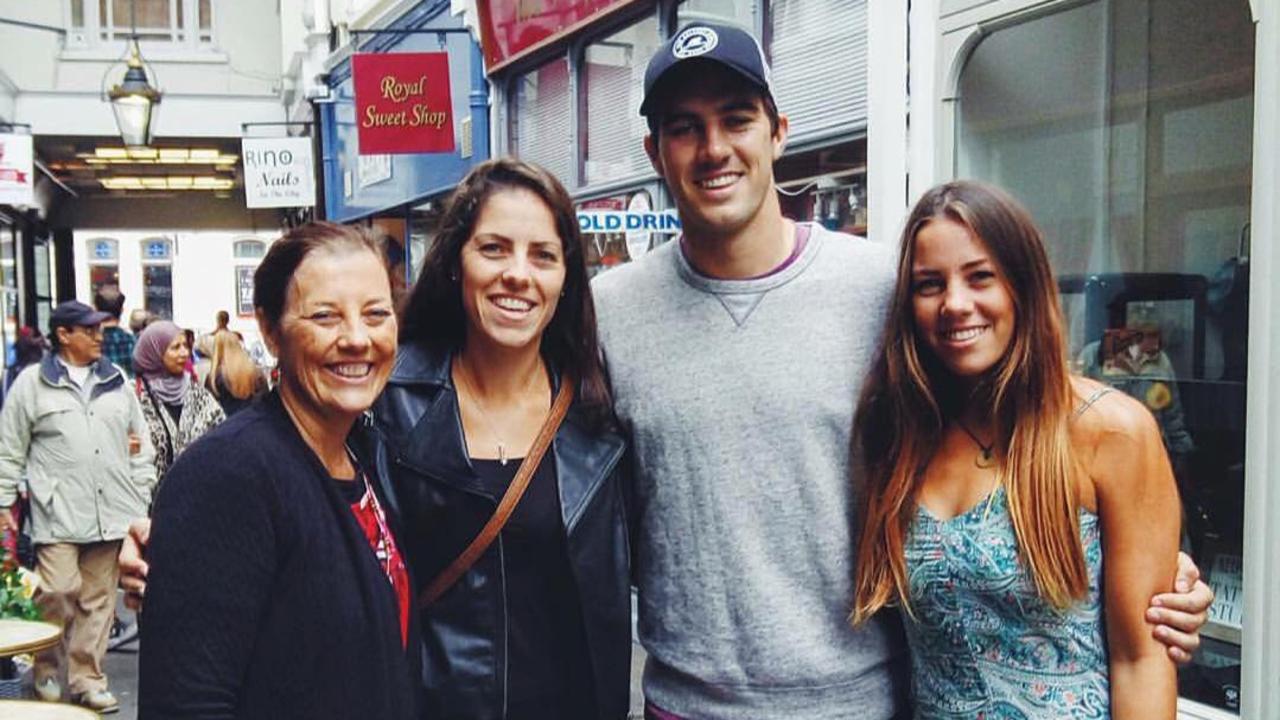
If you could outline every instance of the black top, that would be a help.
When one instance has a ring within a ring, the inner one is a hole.
[[[591,693],[582,687],[583,679],[591,677],[576,587],[569,566],[564,525],[561,517],[554,458],[548,453],[537,468],[526,491],[502,531],[504,564],[507,569],[508,655],[508,719],[535,718],[589,718]],[[509,460],[505,466],[497,460],[470,459],[483,489],[495,498],[504,496],[520,465],[521,459]]]
[[[186,718],[388,718],[396,720],[416,718],[417,672],[403,649],[397,599],[352,512],[317,457],[304,442],[274,393],[218,426],[188,447],[172,466],[156,500],[147,558],[150,564],[139,668],[139,718]]]

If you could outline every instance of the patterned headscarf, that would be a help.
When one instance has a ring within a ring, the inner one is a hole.
[[[148,325],[138,337],[134,348],[133,359],[135,372],[144,378],[151,390],[161,402],[170,405],[181,405],[185,400],[190,380],[185,371],[176,376],[169,373],[164,367],[163,358],[166,350],[176,337],[184,332],[171,321],[159,320]]]

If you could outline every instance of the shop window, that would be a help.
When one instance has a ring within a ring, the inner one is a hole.
[[[961,75],[958,91],[957,176],[987,179],[1010,190],[1029,207],[1044,232],[1063,296],[1074,370],[1122,389],[1145,404],[1156,417],[1173,464],[1184,507],[1184,547],[1193,554],[1218,596],[1192,665],[1180,671],[1179,688],[1184,697],[1231,711],[1239,710],[1240,640],[1251,619],[1242,615],[1243,506],[1254,68],[1254,28],[1246,0],[1217,3],[1110,0],[1082,4],[993,32],[974,49]]]
[[[416,282],[421,272],[423,260],[434,243],[439,231],[440,220],[443,213],[443,198],[437,198],[416,206],[410,210],[408,223],[409,245],[408,250],[409,276],[408,281],[410,285]]]
[[[172,241],[165,238],[149,238],[141,241],[143,282],[144,307],[153,314],[164,319],[172,319],[173,313],[172,262]]]
[[[651,15],[615,34],[586,47],[582,80],[585,85],[586,119],[586,153],[583,170],[583,184],[603,183],[647,173],[651,166],[639,139],[647,133],[647,125],[638,112],[642,100],[644,73],[648,61],[660,43],[657,18]]]
[[[18,301],[19,292],[16,271],[16,258],[17,234],[13,226],[0,223],[0,339],[4,352],[0,352],[0,357],[8,358],[6,354],[19,328]]]
[[[113,285],[119,288],[119,266],[118,241],[108,238],[96,238],[88,241],[88,247],[90,282],[90,296],[95,297],[103,286]]]
[[[754,0],[684,0],[677,8],[677,28],[696,21],[704,21],[735,25],[754,31],[756,27],[756,19],[758,12],[758,3]]]
[[[588,272],[592,276],[611,268],[637,259],[652,249],[675,236],[679,229],[673,213],[656,213],[652,193],[646,189],[611,196],[591,199],[578,204],[577,209]]]
[[[511,132],[511,143],[514,154],[526,161],[541,165],[567,185],[570,185],[575,154],[571,139],[571,107],[569,64],[566,58],[558,58],[514,80]]]
[[[864,127],[867,115],[867,0],[772,0],[769,17],[771,44],[769,51],[778,109],[789,118],[792,145]]]

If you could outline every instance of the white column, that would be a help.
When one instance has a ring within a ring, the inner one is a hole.
[[[1244,550],[1244,621],[1241,718],[1273,718],[1280,704],[1280,579],[1280,432],[1280,383],[1275,380],[1276,367],[1280,365],[1280,286],[1276,279],[1280,270],[1280,161],[1280,0],[1250,0],[1257,27],[1255,78],[1251,265],[1246,456]]]
[[[900,0],[868,0],[868,108],[867,155],[868,173],[868,222],[870,239],[877,242],[896,242],[907,210],[908,106],[907,82],[908,70],[907,43],[908,16],[907,3]]]

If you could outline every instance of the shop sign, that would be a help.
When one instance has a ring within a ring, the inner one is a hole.
[[[315,188],[312,149],[312,139],[303,137],[280,138],[246,138],[242,140],[242,150],[246,206],[251,208],[308,207],[315,206]]]
[[[628,203],[627,210],[629,215],[638,215],[642,218],[640,229],[627,229],[625,233],[625,241],[629,258],[636,260],[648,251],[654,234],[654,230],[643,228],[643,218],[651,209],[650,197],[648,192],[643,190],[633,194]]]
[[[447,52],[427,53],[358,53],[352,59],[359,155],[371,155],[385,153],[452,153],[456,149]]]
[[[659,211],[632,211],[584,210],[577,213],[580,231],[584,233],[641,232],[657,232],[670,234],[679,233],[681,229],[681,224],[677,213],[673,210]]]
[[[489,74],[549,42],[562,37],[612,11],[632,4],[637,0],[477,0],[477,6],[480,23],[481,42],[487,70]]]
[[[33,150],[33,139],[32,135],[0,134],[0,204],[29,206],[34,204]]]

